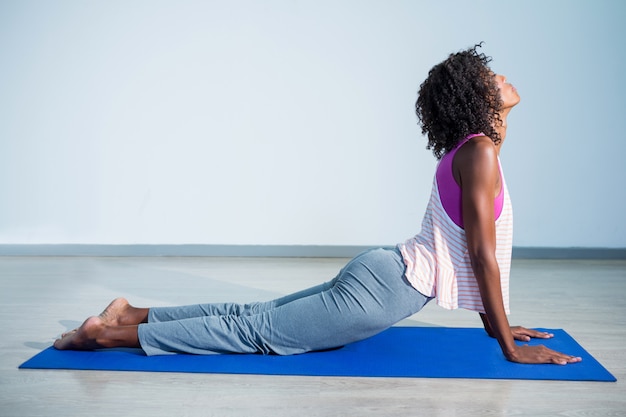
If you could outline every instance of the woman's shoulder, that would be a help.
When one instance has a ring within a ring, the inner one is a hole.
[[[455,178],[462,187],[469,182],[474,183],[477,179],[480,183],[493,174],[495,176],[498,172],[498,151],[496,146],[488,136],[477,136],[468,141],[459,148],[454,158],[453,165],[453,170]]]
[[[490,165],[497,162],[498,153],[497,148],[492,139],[484,135],[476,136],[462,145],[458,150],[455,156],[455,165],[459,166],[459,164],[463,165],[468,164],[473,165],[485,163]]]

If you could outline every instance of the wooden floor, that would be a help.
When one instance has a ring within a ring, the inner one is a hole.
[[[57,416],[301,416],[626,416],[626,261],[584,261],[514,260],[512,275],[512,323],[533,327],[564,328],[619,379],[617,383],[451,379],[413,379],[253,376],[201,374],[25,370],[17,370],[18,365],[51,344],[59,334],[80,324],[87,316],[99,313],[115,296],[126,296],[134,305],[149,306],[225,301],[241,302],[273,298],[332,278],[347,260],[341,259],[216,258],[25,258],[0,258],[0,417]],[[432,304],[401,325],[481,326],[477,315],[462,310],[448,312]]]

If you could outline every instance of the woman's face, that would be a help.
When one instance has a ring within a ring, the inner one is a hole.
[[[502,75],[498,74],[494,74],[495,80],[500,93],[500,97],[502,104],[502,109],[510,109],[520,102],[520,97],[515,87],[511,84],[506,82],[506,77]]]

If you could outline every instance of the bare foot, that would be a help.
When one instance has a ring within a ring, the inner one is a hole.
[[[121,297],[113,300],[102,313],[98,316],[102,320],[105,325],[113,326],[117,326],[127,324],[121,322],[126,321],[122,318],[126,315],[125,314],[131,307],[126,299]],[[64,338],[78,331],[78,328],[62,333],[61,338]]]
[[[99,316],[103,323],[110,326],[118,326],[127,324],[129,323],[124,323],[124,318],[126,314],[131,307],[128,301],[124,298],[120,297],[113,300]]]
[[[63,333],[62,332],[61,338],[63,338],[73,333],[77,332],[78,328],[74,329],[70,331]]]
[[[61,338],[56,340],[54,344],[54,347],[61,350],[89,350],[104,347],[97,343],[97,338],[105,327],[105,324],[100,317],[95,316],[87,319],[78,329],[64,334]]]

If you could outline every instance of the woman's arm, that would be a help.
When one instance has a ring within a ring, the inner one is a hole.
[[[490,324],[487,317],[484,313],[479,313],[479,315],[483,324],[485,330],[487,334],[491,337],[495,337],[495,334],[494,334]]]
[[[496,147],[488,137],[476,137],[463,146],[457,153],[453,165],[454,173],[462,189],[462,209],[467,245],[473,271],[477,281],[485,313],[486,331],[496,338],[506,358],[511,361],[525,363],[557,363],[562,364],[579,361],[580,359],[553,351],[543,346],[517,346],[505,312],[502,294],[500,272],[495,253],[496,249],[496,240],[494,210],[494,199],[501,186]]]

